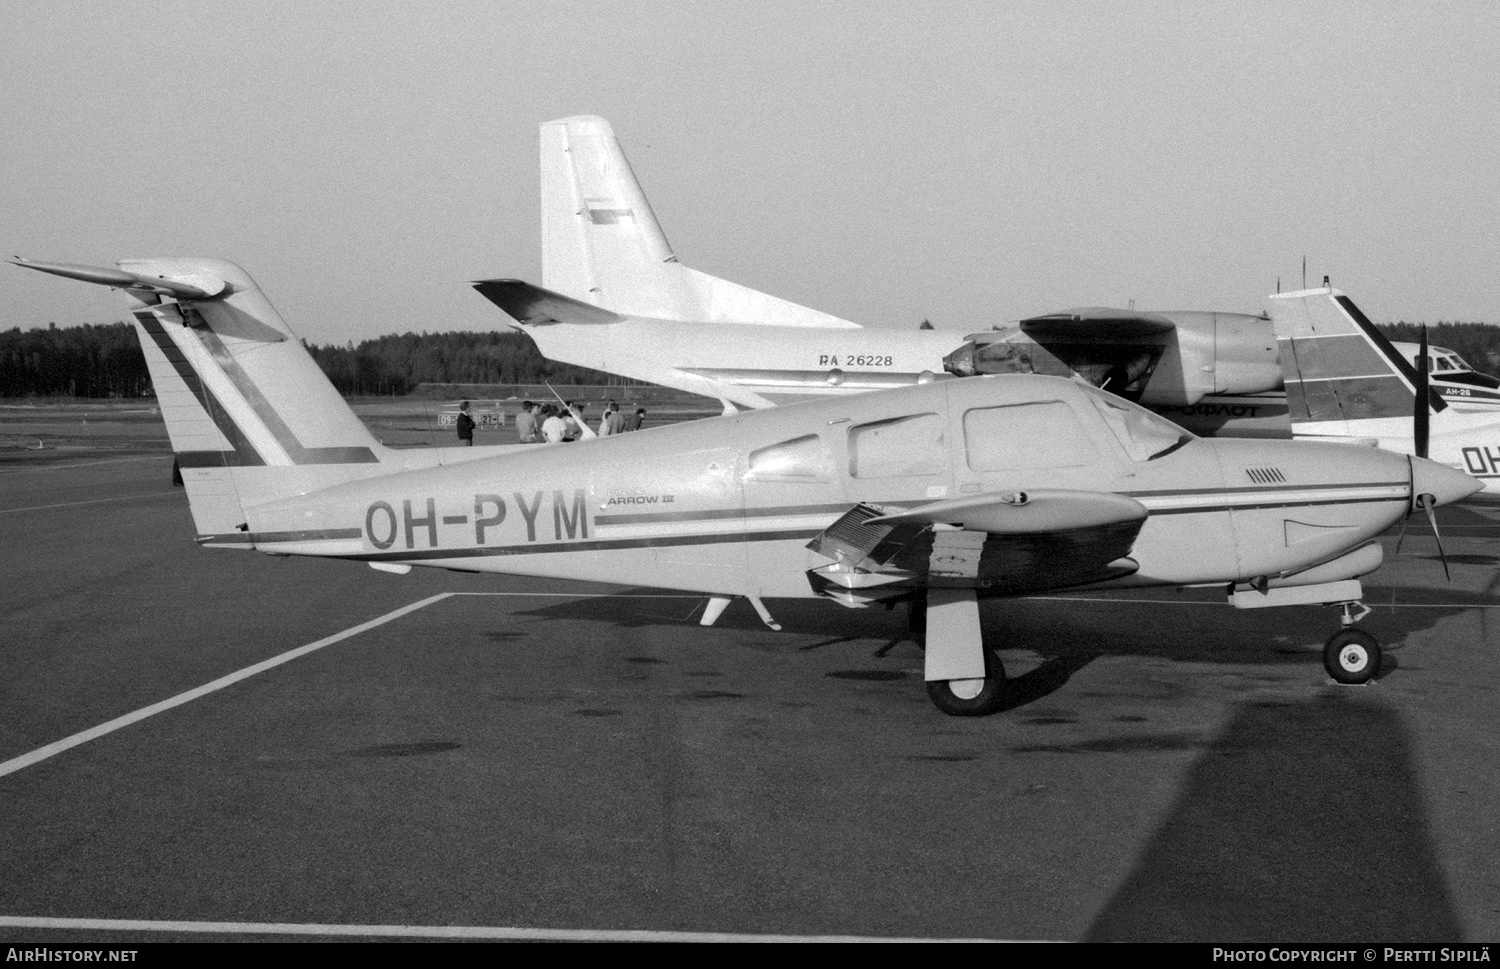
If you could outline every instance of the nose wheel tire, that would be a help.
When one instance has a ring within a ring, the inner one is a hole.
[[[996,712],[1001,708],[1005,695],[1005,671],[999,658],[991,653],[985,652],[985,677],[981,679],[928,681],[926,685],[930,699],[939,710],[951,716],[985,716]]]
[[[1325,644],[1323,658],[1326,671],[1336,682],[1344,684],[1363,684],[1372,679],[1379,671],[1381,660],[1381,650],[1377,640],[1372,636],[1358,629],[1344,629],[1333,635]]]

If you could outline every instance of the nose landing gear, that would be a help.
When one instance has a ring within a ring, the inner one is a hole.
[[[1323,660],[1325,668],[1331,678],[1337,683],[1355,685],[1367,683],[1378,673],[1381,662],[1381,649],[1377,639],[1364,631],[1354,628],[1354,624],[1372,611],[1360,601],[1346,601],[1337,604],[1342,608],[1341,622],[1344,628],[1329,638],[1324,647]]]

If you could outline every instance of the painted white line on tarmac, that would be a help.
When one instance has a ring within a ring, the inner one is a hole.
[[[1161,606],[1188,606],[1232,608],[1229,602],[1188,600],[1180,601],[1149,599],[1073,596],[1029,596],[1020,598],[1030,601],[1086,602],[1108,604],[1147,604]],[[1377,602],[1367,596],[1364,601],[1375,610],[1394,608],[1419,609],[1500,609],[1500,603],[1399,603]]]
[[[265,923],[9,917],[0,915],[0,927],[85,930],[270,935],[346,936],[549,941],[692,942],[998,942],[1007,940],[976,938],[929,938],[840,935],[802,935],[636,930],[552,929],[514,927],[366,925],[299,923]]]
[[[181,494],[179,490],[172,491],[92,500],[10,509],[0,509],[0,514],[16,513],[55,509],[124,501],[139,500]]]
[[[710,597],[708,593],[607,593],[585,592],[570,593],[540,592],[476,592],[467,591],[448,593],[453,596],[475,596],[565,598],[633,598],[656,599],[702,599]]]
[[[449,597],[452,593],[441,593],[419,601],[312,643],[294,649],[165,700],[55,742],[0,764],[0,777],[21,770],[72,748],[234,684],[255,675],[399,618]]]
[[[103,465],[149,461],[164,461],[166,453],[154,455],[132,458],[113,459],[60,465],[44,465],[31,467],[11,468],[0,470],[0,474],[11,474],[57,470],[65,470]]]

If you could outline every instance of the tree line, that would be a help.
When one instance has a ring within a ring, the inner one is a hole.
[[[406,395],[424,383],[505,385],[536,384],[627,386],[642,382],[545,359],[527,335],[512,331],[390,335],[341,346],[304,344],[342,395]],[[143,397],[152,394],[149,374],[132,325],[121,323],[0,331],[0,396]],[[1500,368],[1500,327],[1481,323],[1441,322],[1428,326],[1430,344],[1454,350],[1479,370]],[[1401,322],[1378,326],[1391,340],[1417,342],[1420,325]]]
[[[485,333],[458,332],[388,335],[354,344],[321,346],[303,343],[337,389],[344,395],[407,395],[423,383],[494,384],[635,385],[641,382],[545,359],[527,335],[509,331]],[[0,331],[0,397],[61,396],[86,398],[152,396],[151,380],[132,324],[122,323]]]
[[[1500,374],[1500,327],[1483,323],[1465,322],[1440,322],[1427,326],[1429,345],[1442,347],[1455,352],[1477,370]],[[1391,341],[1419,343],[1422,325],[1403,322],[1376,326]]]
[[[513,385],[544,383],[619,386],[640,384],[633,380],[543,358],[530,336],[513,331],[388,335],[354,344],[321,346],[303,343],[331,381],[343,395],[405,395],[424,383]]]

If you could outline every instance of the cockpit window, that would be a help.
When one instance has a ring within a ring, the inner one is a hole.
[[[749,474],[757,479],[802,482],[817,482],[832,480],[833,461],[821,439],[816,435],[807,435],[750,452],[748,464]]]
[[[1110,394],[1094,390],[1089,397],[1130,458],[1136,461],[1148,461],[1163,457],[1195,439],[1192,434],[1143,408]]]

